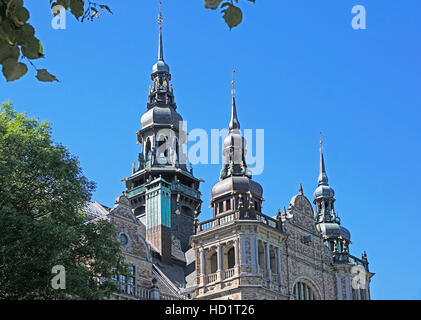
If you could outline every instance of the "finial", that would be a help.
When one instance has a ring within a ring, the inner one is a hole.
[[[322,136],[322,132],[320,132],[320,151],[322,154],[323,150],[323,143]]]
[[[299,194],[302,195],[303,195],[303,190],[301,182],[299,185]]]
[[[276,217],[279,221],[281,218],[281,209],[279,208],[276,215]]]
[[[235,70],[232,70],[232,90],[231,92],[232,96],[235,96],[235,79],[234,81]]]
[[[328,179],[326,173],[324,161],[323,151],[323,147],[322,132],[320,132],[320,171],[318,181],[319,185],[328,185]]]
[[[231,116],[231,119],[229,125],[229,131],[235,130],[239,130],[240,128],[240,124],[238,120],[237,115],[235,99],[235,82],[234,78],[235,70],[233,70],[232,73],[232,92],[231,90],[232,96]]]
[[[163,18],[161,9],[162,1],[158,1],[159,6],[158,21],[159,29],[162,30],[162,28]]]

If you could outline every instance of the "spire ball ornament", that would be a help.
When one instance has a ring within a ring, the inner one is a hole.
[[[232,96],[235,96],[235,79],[234,81],[235,70],[233,70],[232,73],[232,88],[231,92]]]

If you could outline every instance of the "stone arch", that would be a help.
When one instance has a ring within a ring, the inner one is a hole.
[[[266,247],[264,243],[263,242],[259,240],[258,242],[257,251],[258,263],[261,270],[263,269],[264,271],[267,267],[266,248]]]
[[[235,264],[235,251],[234,244],[229,244],[225,246],[223,250],[223,269],[225,270],[233,268]]]
[[[218,259],[216,250],[210,250],[206,255],[206,268],[207,274],[211,274],[216,272],[218,267],[217,259]]]
[[[158,132],[156,139],[157,142],[158,152],[157,156],[160,163],[160,164],[164,164],[168,163],[169,148],[168,145],[168,137],[164,133]]]
[[[299,276],[294,280],[292,288],[292,293],[295,299],[298,300],[321,300],[321,292],[318,286],[313,280],[308,277],[304,276]]]

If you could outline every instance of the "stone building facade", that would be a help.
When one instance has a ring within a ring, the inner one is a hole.
[[[246,164],[247,141],[241,135],[234,90],[232,100],[228,134],[223,143],[224,163],[218,181],[212,189],[211,205],[214,214],[211,220],[199,222],[202,201],[199,189],[201,180],[194,176],[192,167],[187,168],[185,155],[181,146],[186,143],[186,134],[182,128],[182,117],[177,111],[169,67],[164,61],[162,31],[160,27],[159,37],[158,61],[153,67],[146,111],[141,118],[141,129],[137,132],[138,142],[142,146],[137,163],[133,163],[132,175],[124,179],[127,189],[116,199],[114,208],[107,208],[96,202],[88,204],[87,210],[91,219],[109,219],[116,227],[124,255],[133,266],[131,277],[115,277],[122,289],[112,296],[116,299],[221,299],[244,300],[252,299],[345,300],[361,300],[370,299],[370,282],[373,275],[369,270],[365,251],[360,259],[350,254],[351,234],[343,227],[335,209],[334,191],[328,184],[323,151],[320,147],[320,170],[317,187],[313,195],[313,203],[305,196],[301,184],[296,196],[291,199],[289,206],[272,217],[262,212],[263,187],[254,180]]]

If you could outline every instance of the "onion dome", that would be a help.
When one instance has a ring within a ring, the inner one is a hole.
[[[212,190],[211,195],[213,199],[217,198],[223,195],[233,193],[231,192],[244,193],[251,192],[252,195],[256,197],[261,198],[263,193],[263,189],[260,184],[256,182],[245,176],[232,176],[227,178],[220,181],[213,186]]]
[[[150,109],[142,115],[141,120],[141,128],[143,129],[151,125],[162,125],[172,126],[177,129],[179,128],[179,122],[183,120],[182,116],[171,107],[168,106],[160,107],[157,106]]]
[[[323,153],[321,149],[320,158],[320,172],[318,180],[318,186],[315,191],[314,194],[314,198],[322,198],[320,197],[329,198],[333,198],[335,194],[334,190],[328,184],[328,179],[325,168]]]
[[[238,193],[236,194],[246,193],[258,199],[262,199],[263,189],[260,184],[252,180],[251,174],[246,165],[245,157],[247,152],[246,147],[246,139],[241,135],[240,128],[240,123],[238,119],[235,98],[235,91],[233,86],[232,94],[231,117],[228,128],[229,128],[229,132],[223,143],[223,153],[225,160],[220,176],[220,181],[213,186],[211,196],[212,194],[212,199],[216,199],[224,195],[229,194]]]

